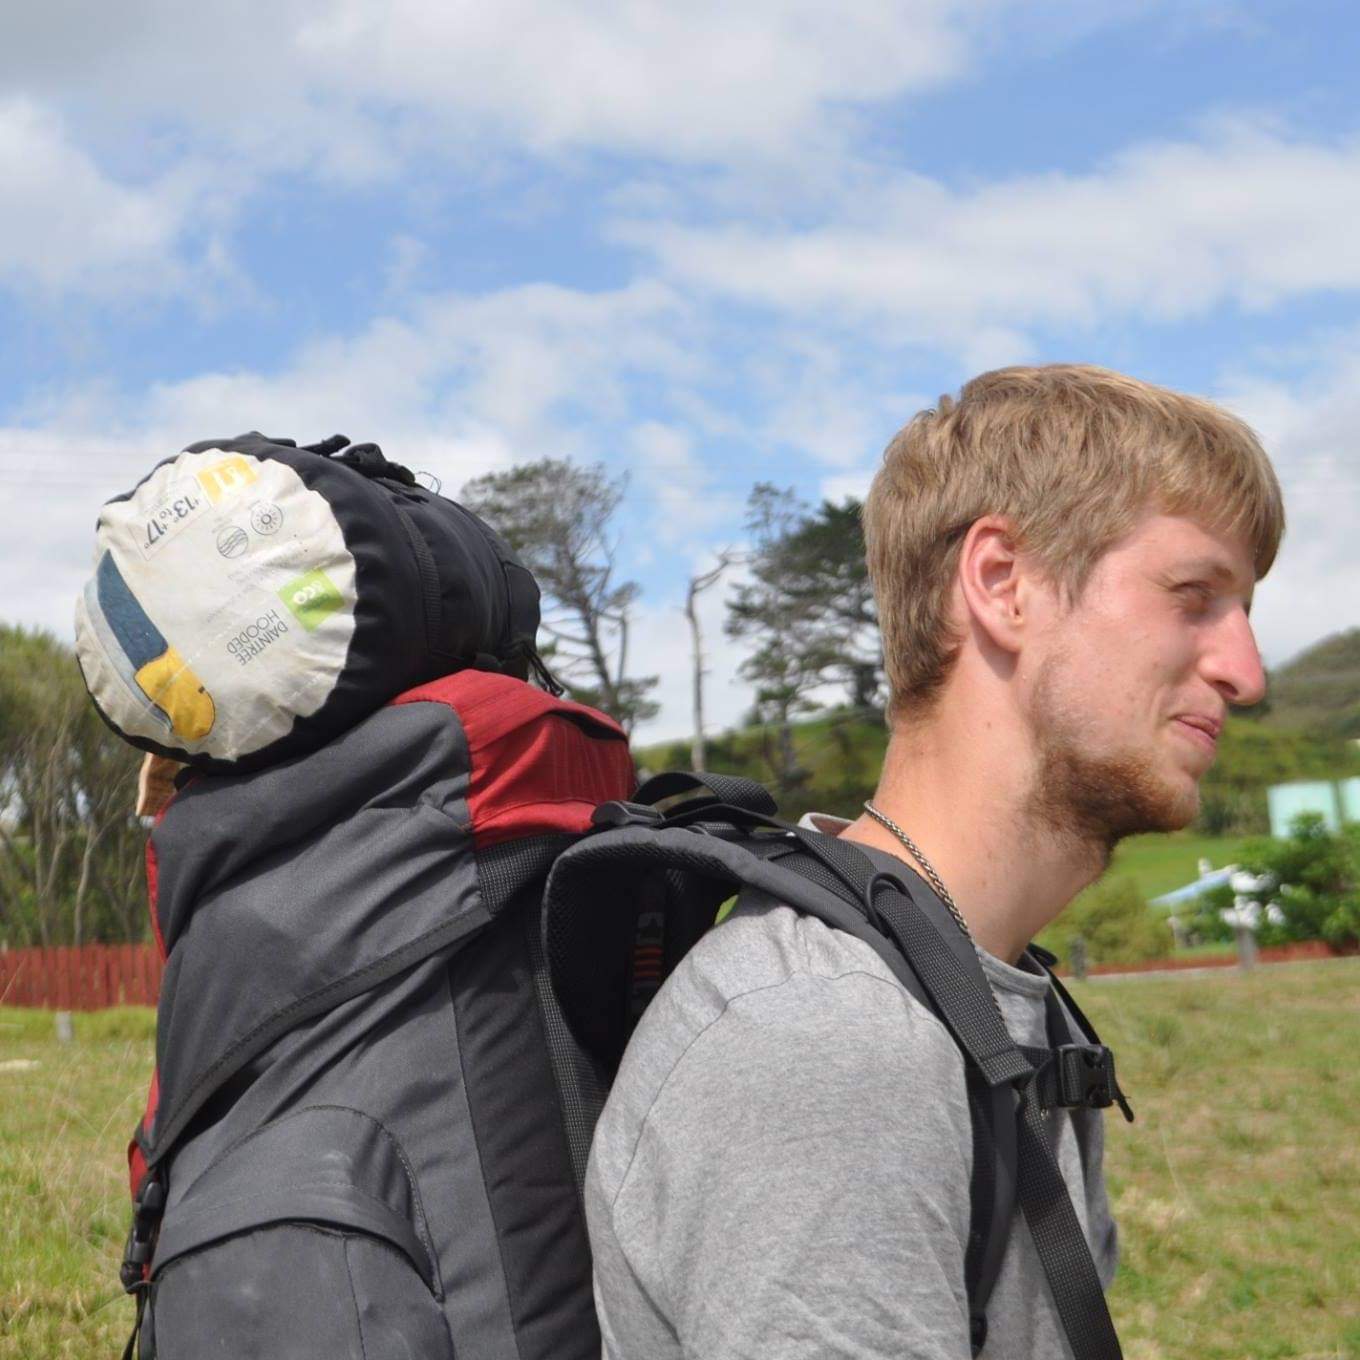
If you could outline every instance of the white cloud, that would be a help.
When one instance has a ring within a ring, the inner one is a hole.
[[[297,51],[311,68],[346,68],[359,91],[457,118],[477,120],[535,150],[602,146],[698,160],[786,150],[796,141],[825,136],[824,113],[834,101],[868,101],[936,84],[962,69],[968,52],[964,32],[968,7],[941,0],[850,0],[831,8],[812,0],[754,0],[737,7],[711,0],[679,6],[655,0],[623,6],[590,5],[560,0],[508,0],[497,6],[463,3],[435,5],[419,0],[351,0],[303,29]]]
[[[75,599],[91,569],[94,545],[93,529],[100,505],[111,495],[128,488],[156,462],[175,451],[150,436],[128,438],[43,428],[19,429],[0,429],[0,534],[6,566],[0,590],[0,614],[7,622],[46,627],[66,638],[72,633]]]
[[[384,274],[385,293],[392,299],[405,299],[413,297],[419,292],[416,286],[431,263],[432,253],[429,243],[408,233],[396,233],[388,243]]]
[[[810,327],[784,329],[771,336],[747,361],[745,373],[765,415],[755,437],[776,449],[793,449],[828,467],[849,469],[879,454],[889,438],[915,411],[928,404],[925,397],[902,389],[902,357],[878,344],[871,329],[850,332]],[[788,478],[777,472],[765,472],[762,478],[783,483]]]
[[[72,144],[60,120],[28,99],[11,99],[0,103],[0,180],[4,185],[4,211],[0,215],[0,282],[23,294],[61,297],[75,291],[112,299],[140,293],[167,295],[184,290],[196,275],[213,272],[213,205],[196,203],[202,177],[188,162],[173,173],[141,185],[119,182],[105,173],[84,151]],[[186,237],[208,240],[197,267],[190,263],[183,248]]]
[[[542,152],[603,148],[698,161],[778,154],[829,136],[842,108],[934,86],[966,69],[977,35],[1001,0],[847,0],[831,9],[815,0],[750,0],[739,8],[712,0],[676,5],[654,0],[623,5],[574,0],[443,0],[248,0],[208,10],[156,0],[131,0],[116,13],[63,3],[33,8],[7,22],[0,82],[46,97],[98,98],[131,117],[168,116],[266,164],[313,162],[333,173],[364,178],[381,175],[390,156],[412,145],[482,146],[489,140]]]
[[[1172,323],[1225,304],[1260,310],[1306,293],[1360,289],[1360,140],[1312,144],[1240,122],[1219,125],[1197,141],[1134,146],[1091,173],[1033,175],[957,190],[918,175],[852,172],[832,218],[802,230],[745,221],[716,226],[637,218],[615,228],[621,238],[652,253],[668,276],[720,296],[756,302],[774,311],[877,326],[883,343],[940,344],[981,363],[1029,357],[1028,328],[1078,328],[1125,315]]]
[[[544,285],[470,298],[456,295],[426,300],[405,316],[378,319],[354,337],[329,338],[302,348],[280,371],[222,370],[123,394],[101,384],[56,390],[28,403],[21,422],[0,430],[0,539],[17,565],[0,583],[0,617],[69,632],[72,603],[88,569],[97,507],[189,442],[254,429],[307,442],[340,430],[356,440],[377,440],[394,459],[435,475],[451,496],[473,476],[543,455],[596,459],[615,450],[595,442],[602,429],[640,424],[627,383],[635,375],[659,376],[681,388],[694,376],[694,360],[675,336],[683,334],[683,308],[666,289],[646,285],[593,295]],[[699,468],[680,460],[692,487]],[[657,452],[656,431],[644,426]]]
[[[465,438],[486,444],[477,431],[493,431],[515,458],[570,454],[598,457],[584,432],[593,422],[626,416],[629,400],[624,384],[630,375],[663,373],[682,384],[698,372],[695,359],[680,341],[685,326],[684,307],[666,287],[642,284],[602,293],[587,293],[550,285],[531,285],[475,297],[454,294],[423,298],[403,315],[376,318],[354,336],[331,336],[303,347],[280,372],[268,374],[248,369],[208,373],[179,382],[157,384],[130,408],[147,427],[174,430],[181,441],[249,426],[284,433],[323,434],[339,428],[356,438],[385,437],[397,448],[406,440],[445,431],[456,446]],[[463,477],[451,453],[439,475]]]
[[[55,0],[8,15],[0,55],[0,90],[10,90],[34,126],[18,128],[28,180],[16,181],[31,205],[14,225],[0,224],[0,284],[19,269],[35,281],[119,296],[131,290],[181,292],[206,268],[224,269],[223,234],[266,184],[316,181],[417,196],[434,186],[477,190],[511,216],[508,187],[524,168],[572,171],[603,154],[628,158],[623,179],[678,170],[736,201],[782,202],[833,192],[869,117],[896,101],[965,77],[1002,53],[1012,61],[1018,46],[1052,49],[1161,5],[1161,0],[1122,0],[1094,14],[1070,0],[846,0],[831,8],[814,0],[604,4],[584,0],[243,0],[217,8],[138,0],[112,8]],[[399,247],[391,268],[398,289],[414,262]],[[5,118],[0,113],[0,165],[5,164]],[[50,224],[47,248],[32,222]],[[521,188],[527,203],[543,188]]]
[[[718,469],[705,463],[697,453],[692,429],[648,419],[635,426],[628,434],[629,463],[634,471],[632,484],[634,509],[640,508],[643,532],[672,558],[678,549],[688,544],[691,550],[707,541],[715,529],[740,518],[742,501],[713,486]]]
[[[466,174],[486,175],[488,160],[519,152],[553,159],[605,150],[693,167],[784,165],[802,170],[853,141],[866,110],[967,77],[992,58],[1013,61],[1020,50],[1052,51],[1153,10],[1179,15],[1182,29],[1204,25],[1203,4],[1171,6],[1164,0],[1115,0],[1094,8],[1069,0],[844,0],[774,0],[604,3],[583,0],[238,0],[208,7],[149,0],[99,7],[82,0],[55,0],[6,15],[0,86],[72,112],[92,145],[123,161],[172,158],[187,137],[226,165],[231,193],[239,192],[239,172],[300,171],[354,184],[398,180],[414,158],[435,159]]]
[[[821,481],[818,493],[823,500],[838,504],[851,498],[863,501],[867,495],[877,468],[876,466],[827,477]]]
[[[1360,334],[1333,338],[1327,356],[1307,377],[1290,383],[1246,373],[1231,376],[1224,383],[1220,398],[1256,428],[1273,460],[1283,488],[1288,526],[1275,568],[1257,590],[1252,620],[1268,664],[1279,664],[1322,637],[1360,624],[1360,555],[1356,530],[1360,523]]]

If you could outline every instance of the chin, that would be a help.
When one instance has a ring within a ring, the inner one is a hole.
[[[1187,789],[1176,789],[1174,785],[1168,784],[1165,799],[1147,809],[1150,817],[1157,824],[1147,826],[1144,830],[1166,832],[1182,830],[1191,825],[1199,813],[1200,797],[1198,784],[1194,783]]]
[[[1190,825],[1199,812],[1199,783],[1181,771],[1159,771],[1152,762],[1133,750],[1099,756],[1061,744],[1052,744],[1042,754],[1031,811],[1050,831],[1101,847],[1107,854],[1121,840],[1134,834],[1177,831]]]

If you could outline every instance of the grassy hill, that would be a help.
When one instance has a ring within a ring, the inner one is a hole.
[[[1258,718],[1230,718],[1221,737],[1219,758],[1203,782],[1202,814],[1197,830],[1204,835],[1264,834],[1269,830],[1265,790],[1270,784],[1292,780],[1360,775],[1360,747],[1340,736]],[[887,733],[880,725],[851,712],[832,712],[794,726],[794,742],[802,777],[794,786],[777,791],[783,816],[795,818],[810,809],[856,817],[863,799],[871,795],[886,746]],[[774,787],[776,732],[771,728],[747,728],[709,741],[708,762],[711,769],[751,777]],[[669,742],[637,750],[638,765],[652,772],[689,768],[690,754],[687,742]]]
[[[1305,779],[1334,779],[1360,774],[1360,746],[1337,733],[1270,716],[1265,718],[1230,717],[1220,738],[1219,755],[1202,782],[1200,829],[1211,834],[1255,832],[1263,834],[1269,831],[1265,789],[1272,784]]]
[[[1332,635],[1306,649],[1270,676],[1270,692],[1261,721],[1282,729],[1305,731],[1327,737],[1360,738],[1360,627]]]
[[[1268,833],[1266,787],[1291,780],[1360,776],[1360,627],[1321,640],[1272,673],[1268,699],[1255,710],[1229,718],[1220,742],[1219,757],[1203,782],[1202,810],[1197,832],[1213,836]],[[811,809],[853,817],[873,790],[888,736],[879,724],[851,711],[831,711],[794,726],[800,777],[789,786],[778,790],[783,816],[794,818]],[[710,740],[708,763],[712,769],[752,777],[775,788],[775,729],[754,727],[723,734]],[[689,744],[681,740],[638,749],[639,765],[651,771],[690,768]]]
[[[1208,836],[1189,830],[1167,834],[1155,833],[1131,837],[1117,845],[1108,876],[1132,878],[1144,899],[1150,899],[1192,882],[1199,876],[1198,868],[1200,860],[1207,860],[1215,870],[1238,862],[1241,847],[1249,837]]]
[[[775,727],[750,727],[708,740],[707,765],[715,771],[742,775],[767,784],[779,798],[782,817],[795,819],[810,809],[847,817],[857,816],[862,802],[873,792],[887,743],[887,733],[882,725],[851,712],[831,712],[794,725],[794,744],[802,777],[794,787],[776,789]],[[689,742],[680,741],[639,748],[634,752],[640,769],[653,773],[669,769],[690,769]]]

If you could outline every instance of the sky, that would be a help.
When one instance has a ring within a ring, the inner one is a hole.
[[[757,480],[792,487],[809,500],[864,494],[887,440],[913,413],[983,369],[1012,362],[1089,361],[1217,399],[1256,427],[1278,466],[1291,523],[1277,567],[1258,590],[1253,617],[1268,664],[1360,619],[1360,10],[1347,3],[1158,0],[772,0],[600,3],[583,0],[245,0],[214,8],[161,0],[53,0],[6,13],[0,65],[0,619],[72,633],[72,604],[90,568],[97,507],[189,442],[255,429],[308,442],[339,430],[457,489],[472,477],[544,455],[600,463],[629,479],[616,524],[619,570],[643,589],[629,653],[661,678],[662,713],[638,738],[683,737],[689,726],[689,642],[681,611],[688,579],[742,540],[745,499]],[[704,596],[710,725],[735,724],[751,701],[722,630],[723,587]]]

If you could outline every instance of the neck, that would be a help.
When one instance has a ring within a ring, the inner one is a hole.
[[[1073,897],[1103,871],[1108,856],[1103,847],[1063,838],[1035,822],[1028,812],[1030,763],[1023,752],[1009,747],[998,729],[970,730],[942,715],[927,724],[895,729],[873,804],[908,833],[946,885],[977,944],[997,957],[1014,964],[1030,940],[1065,908]],[[894,854],[919,871],[921,867],[896,835],[865,813],[844,833],[847,838]]]

